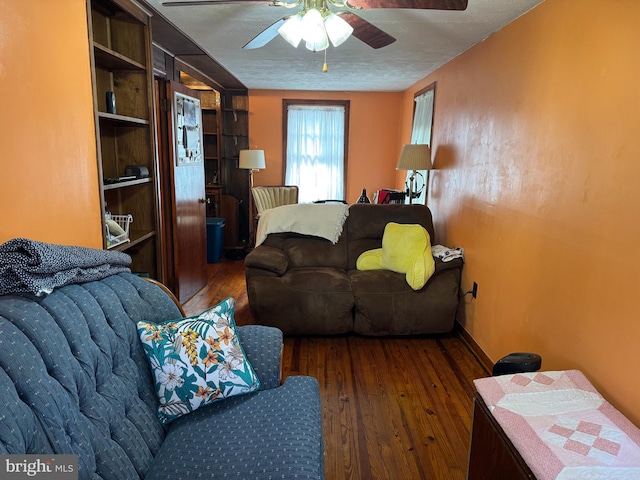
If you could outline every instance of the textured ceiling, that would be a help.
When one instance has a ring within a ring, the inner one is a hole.
[[[353,37],[337,48],[330,47],[327,51],[328,72],[323,74],[324,52],[309,52],[304,47],[294,48],[278,36],[263,48],[243,51],[242,46],[275,21],[296,11],[267,5],[211,5],[170,7],[162,6],[162,0],[145,0],[152,8],[183,32],[249,89],[354,91],[403,91],[440,66],[487,37],[540,3],[543,0],[469,0],[469,7],[464,11],[412,10],[402,9],[369,9],[357,11],[358,15],[397,39],[394,44],[375,50]]]

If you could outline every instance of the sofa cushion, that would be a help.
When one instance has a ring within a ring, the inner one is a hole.
[[[352,331],[354,299],[348,275],[342,269],[323,267],[290,269],[283,277],[267,276],[253,276],[247,286],[247,293],[256,323],[280,328],[285,334],[303,335],[312,333],[319,334],[338,334]]]
[[[245,260],[247,268],[256,268],[274,273],[277,275],[283,275],[289,269],[289,261],[287,256],[281,249],[263,245],[262,248],[252,250]]]
[[[442,333],[451,331],[457,310],[460,273],[460,269],[450,269],[431,277],[426,287],[417,292],[408,285],[404,275],[388,270],[365,271],[353,270],[349,271],[355,306],[353,332],[365,335],[408,335]]]
[[[260,390],[276,388],[281,384],[282,377],[281,358],[283,343],[283,333],[278,329],[261,325],[247,325],[243,326],[238,326],[237,330],[245,353],[260,381]]]
[[[144,480],[215,478],[246,480],[251,479],[284,479],[319,480],[324,479],[324,455],[320,398],[317,379],[311,377],[289,376],[280,388],[264,390],[214,403],[193,413],[182,417],[171,424],[165,441]]]
[[[158,324],[147,321],[138,321],[138,332],[150,364],[160,405],[158,409],[158,417],[162,423],[168,423],[185,414],[218,400],[251,392],[258,389],[260,385],[258,378],[246,357],[236,332],[234,317],[235,299],[227,298],[219,304],[194,317],[177,320],[171,320]]]
[[[286,254],[289,260],[291,268],[322,267],[332,267],[338,269],[344,270],[347,262],[347,253],[346,238],[342,237],[335,245],[327,240],[316,237],[304,236],[292,236],[283,243],[283,250]]]

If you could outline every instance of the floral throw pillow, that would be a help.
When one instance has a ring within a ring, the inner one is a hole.
[[[141,340],[153,374],[156,390],[160,403],[158,416],[161,423],[166,424],[179,417],[210,403],[230,397],[244,394],[257,390],[260,385],[259,380],[243,350],[236,332],[234,317],[235,302],[234,298],[227,298],[219,304],[205,311],[198,316],[164,322],[159,324],[146,321],[138,321],[138,333]]]

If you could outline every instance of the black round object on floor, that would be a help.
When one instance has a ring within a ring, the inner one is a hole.
[[[498,360],[493,367],[492,376],[497,376],[507,374],[530,372],[538,371],[541,367],[542,360],[540,355],[534,353],[520,352],[512,353]]]

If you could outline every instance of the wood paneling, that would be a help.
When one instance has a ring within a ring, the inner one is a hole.
[[[155,42],[187,64],[200,71],[210,79],[215,79],[215,87],[218,89],[245,89],[244,84],[240,81],[214,59],[207,54],[187,36],[181,31],[159,14],[154,14],[151,19],[154,44]]]
[[[327,479],[400,479],[461,480],[466,477],[474,392],[473,378],[487,377],[487,373],[459,337],[453,334],[423,337],[370,338],[353,335],[333,337],[285,337],[283,369],[284,377],[292,375],[310,375],[319,379],[320,387],[325,447],[325,470]],[[253,323],[246,293],[244,261],[223,260],[208,266],[208,286],[184,305],[187,315],[193,315],[229,296],[236,298],[236,321],[240,325]]]

